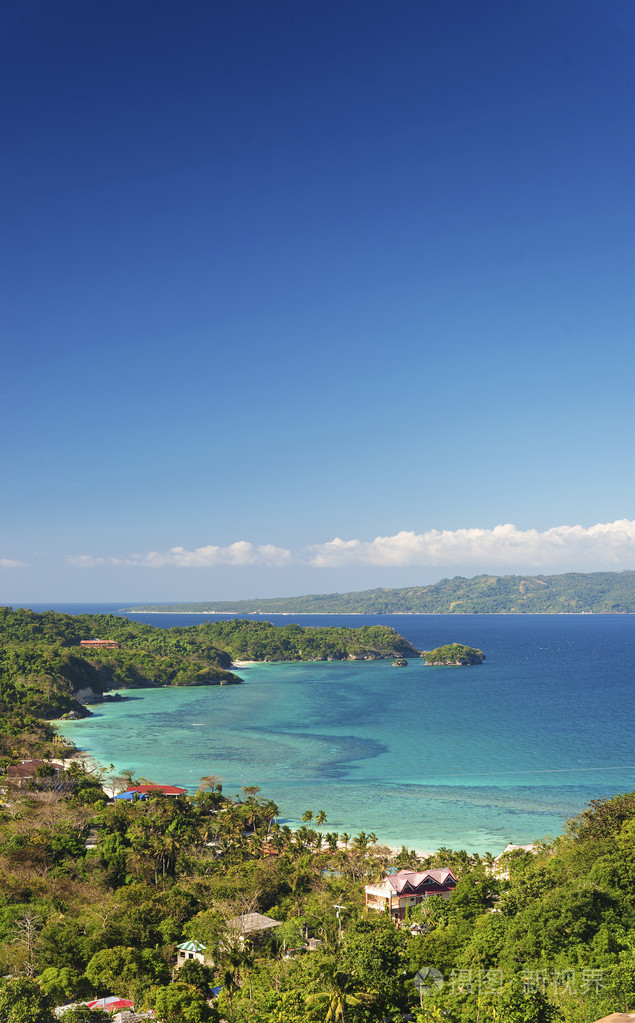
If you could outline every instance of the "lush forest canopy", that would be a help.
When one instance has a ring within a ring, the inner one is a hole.
[[[419,613],[635,613],[635,571],[574,573],[540,576],[505,576],[483,575],[470,579],[457,577],[426,586],[391,589],[377,589],[339,594],[335,593],[284,598],[266,598],[249,600],[150,605],[123,609],[129,611],[174,611],[248,613],[347,613],[376,614]]]
[[[323,1023],[396,1023],[408,1015],[416,1022],[589,1023],[610,1012],[635,1008],[635,792],[598,799],[568,823],[562,836],[540,842],[534,854],[514,850],[495,871],[493,858],[443,848],[426,860],[405,849],[395,855],[370,831],[351,836],[328,828],[328,808],[305,811],[302,827],[293,833],[280,819],[281,810],[253,784],[229,799],[211,761],[194,797],[156,795],[145,801],[111,802],[112,794],[138,780],[128,771],[118,777],[76,755],[28,701],[29,677],[14,669],[27,649],[36,660],[21,665],[47,671],[48,684],[92,680],[109,658],[122,653],[180,659],[229,656],[229,648],[252,653],[269,633],[264,623],[217,623],[189,644],[189,630],[154,630],[119,619],[49,615],[4,611],[3,647],[1,766],[26,757],[65,759],[63,770],[41,769],[25,787],[5,776],[0,811],[0,1023],[54,1023],[53,1007],[112,994],[133,1000],[137,1009],[154,1008],[161,1023]],[[399,868],[424,869],[450,866],[460,881],[448,902],[432,897],[408,910],[407,926],[398,930],[385,913],[364,910],[364,886]],[[255,941],[242,941],[228,921],[253,912],[263,913],[282,924]],[[176,945],[189,938],[206,945],[207,963],[189,962],[174,980]],[[95,635],[120,641],[122,649],[81,657],[77,640]],[[442,980],[424,990],[414,984],[417,974],[433,968]],[[106,1023],[80,1006],[65,1023]],[[297,657],[304,638],[290,627],[288,656]],[[360,650],[377,650],[384,634],[370,630]],[[318,939],[318,950],[306,952],[308,938]],[[210,1001],[210,988],[222,987],[218,1000]]]
[[[280,627],[267,622],[235,621],[209,623],[183,628],[162,629],[110,615],[69,615],[50,611],[41,615],[28,610],[0,608],[0,718],[6,719],[6,733],[15,730],[15,722],[26,718],[55,718],[67,713],[86,713],[78,699],[98,698],[109,689],[177,685],[191,686],[240,683],[240,678],[229,670],[234,659],[261,661],[369,659],[388,658],[405,654],[418,657],[418,651],[393,630],[379,625],[357,629],[335,628],[302,628],[296,625]],[[117,648],[80,647],[81,640],[98,639],[115,641]]]
[[[234,659],[244,659],[278,661],[364,659],[384,659],[402,655],[419,656],[419,651],[409,642],[392,629],[385,626],[365,626],[355,629],[343,627],[302,627],[295,624],[277,626],[267,622],[239,620],[234,619],[194,627],[208,630],[215,643],[224,650],[228,651]]]
[[[214,646],[205,631],[183,629],[165,630],[137,624],[116,616],[90,615],[75,616],[53,612],[37,614],[32,611],[0,607],[0,714],[15,720],[18,714],[36,717],[54,717],[68,712],[85,713],[76,696],[82,692],[99,698],[108,689],[176,685],[203,685],[239,682],[239,678],[227,669],[231,666],[231,655]],[[82,648],[81,640],[97,638],[114,640],[120,648]]]
[[[443,645],[431,651],[424,651],[423,656],[427,664],[434,665],[470,665],[481,664],[485,659],[485,654],[479,649],[457,643]]]
[[[110,803],[106,797],[115,781],[104,772],[73,762],[57,778],[38,777],[27,790],[5,787],[0,820],[0,1023],[53,1023],[52,1007],[112,994],[133,1000],[137,1009],[154,1007],[164,1023],[279,1023],[321,1023],[334,1018],[350,1023],[398,1022],[409,1012],[415,1022],[584,1023],[635,1005],[635,792],[597,800],[569,824],[562,836],[539,844],[536,856],[522,851],[509,854],[501,872],[492,873],[492,857],[444,849],[424,861],[405,848],[395,857],[372,833],[338,834],[328,830],[328,810],[306,811],[304,826],[294,833],[278,820],[280,809],[251,785],[229,800],[216,776],[205,777],[195,798],[155,796],[146,802]],[[406,926],[398,931],[385,913],[364,910],[364,886],[399,868],[421,869],[450,866],[460,881],[448,902],[432,897],[410,910]],[[242,942],[227,921],[255,911],[282,923],[256,943]],[[173,979],[176,945],[190,938],[206,945],[207,964],[191,962]],[[417,972],[436,969],[442,981],[423,993],[414,985]],[[104,1023],[81,1013],[66,1023]],[[318,951],[305,952],[307,938],[319,938]],[[208,1003],[211,986],[223,987],[217,1002]]]

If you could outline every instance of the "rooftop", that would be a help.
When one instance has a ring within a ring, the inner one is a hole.
[[[168,795],[178,795],[185,794],[187,789],[169,785],[145,784],[143,785],[133,786],[118,795],[125,797],[128,793],[133,794],[146,795],[154,793],[160,793]]]
[[[180,950],[188,952],[202,952],[206,950],[206,946],[193,940],[189,940],[182,943],[177,946]]]
[[[281,922],[258,913],[249,913],[232,919],[228,921],[228,926],[234,930],[240,931],[241,934],[246,934],[277,927],[281,925]]]
[[[385,876],[381,882],[381,886],[388,886],[399,894],[408,888],[415,889],[430,882],[444,885],[450,882],[456,883],[458,879],[450,868],[437,868],[425,871],[401,870],[395,874]]]
[[[18,765],[9,766],[6,770],[7,777],[20,778],[31,778],[35,777],[39,767],[52,767],[58,773],[62,768],[60,764],[41,760],[27,760]]]

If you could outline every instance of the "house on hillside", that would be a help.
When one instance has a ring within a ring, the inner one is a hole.
[[[119,644],[112,640],[99,639],[80,640],[80,647],[104,648],[107,649],[119,649]]]
[[[71,1010],[85,1007],[94,1010],[101,1010],[110,1014],[114,1023],[141,1023],[155,1018],[155,1010],[145,1010],[138,1013],[134,1011],[134,1002],[114,995],[87,1002],[76,1002],[56,1007],[53,1011],[55,1016],[59,1019],[63,1018],[65,1014]]]
[[[258,913],[249,913],[229,920],[227,924],[230,929],[235,932],[241,940],[248,939],[253,942],[263,938],[266,932],[281,926],[281,922]]]
[[[188,961],[197,961],[203,964],[207,964],[207,959],[205,955],[206,950],[206,946],[194,940],[188,940],[177,946],[177,959],[176,968],[177,970]]]
[[[423,871],[401,870],[394,874],[385,876],[378,884],[365,885],[366,909],[389,912],[393,920],[398,923],[404,920],[408,909],[413,908],[432,895],[447,899],[456,886],[458,879],[450,868],[440,868]]]
[[[186,794],[187,789],[169,785],[146,784],[132,787],[114,796],[114,799],[132,801],[135,797],[146,798],[150,795],[157,794],[167,795],[175,797]]]
[[[19,787],[26,787],[28,783],[38,777],[47,776],[51,777],[58,774],[62,770],[64,765],[58,762],[53,762],[36,759],[31,759],[27,760],[23,760],[20,764],[7,767],[5,776],[7,781]]]
[[[491,873],[498,878],[509,878],[509,859],[516,853],[530,853],[534,855],[538,852],[539,848],[538,844],[516,845],[509,843],[502,852],[498,856],[494,858],[491,869]]]
[[[112,995],[93,1000],[93,1001],[82,1003],[92,1010],[101,1010],[113,1014],[123,1011],[130,1010],[134,1010],[134,1002],[130,1000],[122,998],[116,995]]]

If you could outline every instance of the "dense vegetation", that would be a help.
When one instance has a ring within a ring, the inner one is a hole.
[[[635,1006],[635,793],[598,800],[568,825],[564,835],[542,845],[537,856],[521,852],[509,855],[505,878],[491,874],[492,859],[444,849],[426,861],[404,849],[395,857],[370,834],[347,835],[328,832],[328,813],[306,811],[304,827],[294,833],[278,822],[279,808],[248,786],[235,801],[225,798],[219,778],[207,776],[195,798],[156,797],[146,802],[108,804],[103,792],[116,781],[75,762],[58,778],[38,778],[27,791],[7,786],[0,822],[0,1023],[52,1023],[51,1006],[112,994],[133,999],[137,1008],[155,1007],[163,1023],[216,1023],[220,1015],[230,1023],[320,1023],[331,1019],[359,1023],[400,1020],[409,1011],[416,1022],[589,1023],[602,1015]],[[363,911],[363,884],[379,880],[389,869],[451,866],[460,881],[449,902],[430,898],[410,912],[418,931],[397,930],[385,914]],[[283,923],[257,944],[241,943],[227,921],[255,910]],[[176,944],[188,938],[206,944],[209,966],[190,962],[172,981]],[[444,981],[419,994],[414,982],[418,970],[437,969]],[[322,940],[318,951],[303,952],[307,936]],[[218,1001],[208,1005],[209,987],[223,985]],[[85,848],[90,828],[99,835],[95,849]],[[103,1023],[80,1015],[66,1023]]]
[[[535,856],[519,850],[494,875],[492,857],[444,849],[424,861],[405,848],[396,857],[371,834],[350,835],[329,831],[327,811],[305,812],[304,826],[294,833],[279,820],[280,810],[253,785],[229,800],[217,776],[207,775],[194,798],[156,796],[146,801],[110,802],[110,795],[134,781],[131,771],[116,777],[76,757],[29,701],[28,676],[3,674],[0,756],[3,767],[26,757],[67,759],[59,774],[44,766],[24,789],[6,777],[0,815],[0,1023],[54,1023],[51,1007],[111,994],[133,999],[137,1008],[155,1007],[160,1023],[165,1023],[284,1023],[396,1023],[409,1013],[415,1022],[590,1023],[602,1015],[635,1007],[635,792],[596,800],[556,840],[544,840]],[[112,635],[132,657],[136,649],[173,658],[180,631],[151,630],[145,647],[139,638],[145,628],[120,619],[93,621],[6,611],[3,656],[9,667],[27,647],[48,671],[49,684],[104,667],[78,656],[78,636],[93,628],[104,638]],[[433,897],[411,910],[407,928],[397,929],[386,915],[364,909],[364,886],[401,867],[416,868],[452,867],[460,882],[448,902]],[[227,921],[256,910],[282,923],[257,943],[242,942]],[[189,962],[174,980],[175,944],[193,938],[207,946],[208,965]],[[203,627],[199,650],[248,649],[228,622],[212,635]],[[417,990],[415,976],[433,967],[444,982]],[[65,1023],[106,1023],[79,1008]],[[253,651],[266,623],[247,631]],[[322,941],[317,951],[305,952],[307,937]],[[212,985],[223,987],[217,1002],[208,1002]],[[105,659],[122,651],[99,651]]]
[[[233,619],[194,627],[207,630],[217,645],[229,652],[234,659],[273,661],[372,659],[390,658],[400,655],[420,656],[415,647],[392,629],[384,626],[366,626],[355,629],[340,627],[304,627],[294,624],[279,626],[266,622]]]
[[[443,645],[431,651],[424,651],[423,656],[427,664],[434,665],[461,665],[463,666],[481,664],[485,659],[485,654],[479,649],[457,643]]]
[[[470,579],[459,577],[444,579],[433,585],[395,589],[377,589],[339,594],[335,593],[294,597],[138,606],[129,610],[253,613],[352,613],[375,614],[423,613],[635,613],[635,571],[617,572],[571,573],[547,576],[501,576],[483,575]]]
[[[183,628],[162,629],[110,615],[70,615],[53,612],[38,614],[28,610],[0,608],[0,717],[12,717],[24,729],[24,718],[58,717],[66,713],[86,713],[77,696],[84,700],[98,698],[108,689],[178,685],[186,686],[239,683],[241,679],[229,670],[234,659],[263,661],[369,659],[407,654],[418,656],[416,649],[393,630],[378,626],[358,629],[278,627],[266,622],[235,621],[211,623]],[[99,638],[117,642],[118,648],[81,648],[81,640]]]
[[[34,717],[53,717],[69,712],[85,713],[76,694],[99,697],[107,689],[172,685],[203,685],[239,682],[239,678],[226,669],[232,665],[229,654],[215,647],[204,631],[185,629],[163,630],[137,624],[116,616],[90,615],[73,616],[54,612],[40,614],[20,609],[0,608],[0,715],[15,717],[16,711]],[[119,649],[81,648],[80,641],[92,638],[112,639],[119,645]]]

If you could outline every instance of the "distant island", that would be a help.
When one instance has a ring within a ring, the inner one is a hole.
[[[479,649],[457,643],[440,646],[431,651],[423,651],[422,655],[428,665],[459,666],[466,666],[482,664],[485,659],[485,654]]]
[[[575,613],[616,614],[635,613],[635,571],[617,572],[569,573],[557,575],[515,576],[480,575],[470,579],[457,577],[426,586],[387,589],[381,588],[354,592],[311,595],[282,598],[255,598],[250,600],[151,604],[122,608],[123,612],[166,612],[268,614],[395,614],[403,613],[466,614],[498,613],[503,614],[568,614]]]

